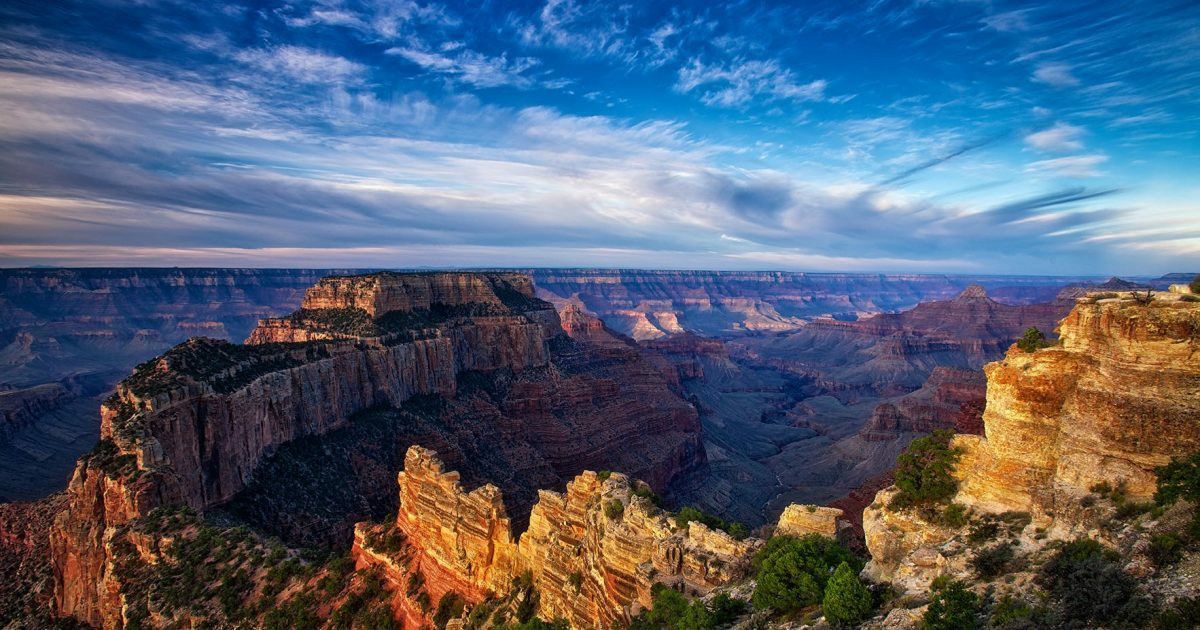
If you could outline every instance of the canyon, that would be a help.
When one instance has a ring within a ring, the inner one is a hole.
[[[317,583],[340,585],[318,617],[380,592],[374,611],[417,625],[431,623],[445,601],[515,620],[529,613],[581,627],[624,624],[651,606],[657,584],[697,597],[739,588],[753,573],[749,558],[773,534],[830,536],[871,552],[870,576],[914,593],[927,590],[934,576],[966,566],[944,546],[962,535],[919,514],[890,508],[890,468],[911,440],[939,428],[957,431],[959,502],[973,515],[1029,513],[1031,549],[1095,530],[1097,514],[1073,508],[1097,480],[1121,479],[1122,492],[1142,501],[1154,491],[1153,467],[1200,448],[1194,424],[1196,305],[1178,293],[1156,294],[1149,303],[1114,282],[1089,288],[1020,286],[1020,296],[1054,294],[1044,303],[1005,303],[979,284],[896,313],[798,319],[787,327],[756,329],[749,314],[742,327],[709,336],[678,312],[679,331],[639,340],[616,329],[577,294],[553,304],[531,274],[495,271],[332,274],[313,281],[291,311],[265,313],[240,343],[194,336],[139,364],[104,397],[104,379],[91,371],[0,392],[6,438],[14,445],[33,428],[46,432],[74,406],[99,398],[99,445],[79,459],[65,493],[0,508],[0,561],[19,577],[0,599],[6,617],[45,621],[58,614],[106,628],[232,622],[232,613],[260,616],[272,611],[244,607],[255,601],[295,607]],[[228,580],[250,580],[233,604],[217,604],[211,591],[185,607],[175,573],[211,537],[238,542],[249,556],[207,556]],[[683,522],[670,512],[686,505],[758,529],[748,538],[699,521]],[[1028,354],[1010,345],[1030,325],[1051,333],[1047,348]],[[355,573],[311,554],[315,548],[349,554]]]
[[[5,408],[25,408],[17,422],[7,414],[0,428],[0,500],[32,500],[66,487],[75,461],[99,438],[99,403],[134,366],[196,335],[240,343],[256,329],[260,320],[290,313],[300,306],[305,291],[326,275],[345,275],[353,271],[300,269],[0,269],[0,394],[5,394]],[[621,270],[528,269],[539,297],[561,308],[573,303],[619,334],[644,341],[683,334],[716,340],[797,330],[818,316],[845,319],[911,308],[924,301],[948,299],[977,282],[1006,304],[1029,304],[1050,300],[1063,285],[1089,281],[1081,278],[1032,277]],[[45,405],[47,386],[64,386],[71,395],[55,397],[54,406]],[[657,321],[661,316],[664,328],[633,330],[644,314]]]

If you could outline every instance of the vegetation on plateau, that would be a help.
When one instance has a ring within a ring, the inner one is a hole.
[[[1043,348],[1050,347],[1056,344],[1052,341],[1048,341],[1045,334],[1035,327],[1028,327],[1022,336],[1016,343],[1017,347],[1024,352],[1031,353]]]
[[[952,473],[961,455],[961,450],[951,446],[953,431],[943,429],[913,441],[898,458],[895,470],[895,484],[899,491],[891,500],[891,507],[900,509],[946,501],[955,495],[959,486]]]

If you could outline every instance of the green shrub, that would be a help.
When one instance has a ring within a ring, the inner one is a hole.
[[[445,594],[440,600],[433,619],[434,625],[439,628],[443,628],[449,620],[457,618],[461,615],[467,603],[457,592],[451,591]]]
[[[934,594],[923,618],[925,630],[967,630],[980,628],[980,604],[979,597],[969,590],[962,582],[952,581]]]
[[[605,514],[609,519],[618,520],[622,518],[624,510],[624,506],[621,501],[614,499],[607,502],[604,509]]]
[[[740,523],[729,523],[718,517],[711,515],[691,506],[685,506],[673,517],[678,528],[686,528],[691,521],[699,522],[710,528],[725,531],[735,538],[743,539],[750,533],[747,527]]]
[[[972,559],[971,563],[979,578],[985,580],[990,580],[1005,573],[1015,554],[1012,546],[1004,541],[978,551]]]
[[[1151,540],[1148,556],[1156,566],[1163,567],[1174,563],[1182,558],[1184,542],[1178,535],[1171,533],[1166,533],[1153,536]]]
[[[1189,598],[1181,598],[1175,601],[1173,606],[1161,612],[1154,621],[1154,627],[1159,630],[1176,630],[1182,628],[1200,628],[1200,595]]]
[[[1198,275],[1190,282],[1189,286],[1193,294],[1200,294],[1200,275]]]
[[[968,540],[973,543],[981,543],[994,540],[1000,535],[1000,525],[994,518],[984,518],[972,524],[968,534]]]
[[[717,623],[714,619],[714,615],[707,609],[702,601],[690,601],[681,594],[662,584],[655,584],[652,590],[652,607],[631,621],[630,630],[666,629],[677,630],[707,630],[716,627]]]
[[[1174,458],[1170,463],[1155,470],[1157,477],[1157,490],[1154,498],[1157,504],[1167,506],[1182,498],[1195,502],[1200,502],[1200,451],[1186,457]]]
[[[967,513],[967,509],[964,505],[956,503],[951,503],[941,512],[941,522],[948,527],[961,527],[967,524],[968,520]]]
[[[657,507],[661,505],[661,497],[655,493],[649,485],[644,483],[640,483],[633,489],[632,494],[635,496],[646,498],[651,504]]]
[[[597,473],[597,478],[602,482],[606,481],[611,477],[612,471],[606,470],[602,470]]]
[[[1035,327],[1029,327],[1024,333],[1022,337],[1016,341],[1018,348],[1027,353],[1031,353],[1043,348],[1054,346],[1053,342],[1047,341],[1045,334]]]
[[[568,583],[570,584],[574,591],[578,592],[582,586],[583,580],[583,576],[581,572],[575,571],[570,573],[568,577]]]
[[[826,619],[835,624],[853,624],[867,617],[872,610],[872,597],[870,591],[864,586],[848,563],[842,562],[833,573],[826,586],[822,603],[822,610]]]
[[[747,602],[743,600],[735,598],[726,593],[721,593],[714,597],[711,603],[711,618],[714,626],[719,627],[725,626],[731,624],[738,618],[747,612],[748,606]]]
[[[898,458],[895,470],[896,484],[899,491],[892,500],[892,507],[903,508],[918,504],[937,502],[951,498],[957,491],[958,485],[951,473],[961,454],[961,450],[950,446],[954,433],[948,430],[938,430],[930,435],[914,440]]]
[[[1043,606],[1034,606],[1023,600],[1009,595],[1005,595],[991,607],[987,627],[996,630],[1031,630],[1056,627],[1060,624],[1049,610]]]
[[[1090,539],[1081,539],[1065,544],[1040,570],[1039,581],[1059,603],[1066,621],[1083,624],[1099,621],[1110,621],[1117,618],[1134,594],[1134,582],[1121,569],[1118,563],[1119,555]]]
[[[834,540],[814,533],[800,538],[785,536],[775,536],[756,554],[753,563],[758,570],[757,584],[752,597],[753,605],[759,609],[772,609],[785,612],[801,609],[821,602],[829,576],[844,561],[856,572],[862,568],[859,560]]]

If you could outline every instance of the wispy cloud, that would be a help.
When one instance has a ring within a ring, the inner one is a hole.
[[[1079,79],[1072,74],[1072,68],[1069,64],[1058,62],[1044,62],[1037,65],[1032,77],[1035,82],[1046,84],[1055,87],[1061,88],[1078,86],[1081,83]]]
[[[1024,141],[1028,146],[1045,151],[1056,151],[1063,152],[1080,150],[1083,146],[1082,138],[1085,132],[1084,128],[1066,123],[1059,122],[1049,128],[1030,133],[1024,137]]]
[[[1110,158],[1103,154],[1089,154],[1041,160],[1028,164],[1026,170],[1030,172],[1051,172],[1059,175],[1073,177],[1099,177],[1102,173],[1098,168]]]
[[[693,59],[690,64],[679,70],[675,89],[684,94],[700,88],[702,103],[720,107],[740,107],[760,97],[766,102],[784,100],[800,103],[825,100],[826,81],[821,78],[805,82],[773,60],[735,60],[726,65],[708,65],[698,59]]]
[[[257,68],[266,73],[280,75],[291,80],[312,84],[339,84],[358,80],[365,74],[366,68],[361,64],[337,55],[333,55],[297,46],[287,45],[268,49],[257,49],[242,51],[235,55],[236,59]]]
[[[489,88],[507,85],[522,88],[532,87],[537,81],[526,73],[539,64],[537,60],[529,57],[523,57],[510,61],[507,56],[489,57],[471,50],[453,50],[448,53],[425,50],[409,47],[396,47],[386,50],[387,54],[399,56],[431,72],[449,76],[458,81],[479,87]]]

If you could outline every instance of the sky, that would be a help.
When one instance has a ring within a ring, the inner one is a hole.
[[[1198,2],[1005,2],[998,0],[689,3],[545,1],[444,3],[401,0],[306,0],[263,2],[144,0],[9,0],[0,5],[0,266],[516,267],[551,266],[1026,274],[1152,274],[1200,270],[1200,10]]]

